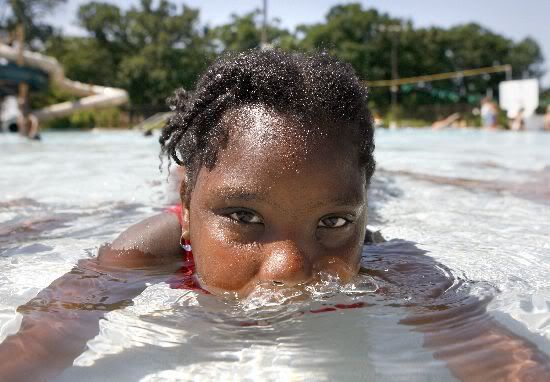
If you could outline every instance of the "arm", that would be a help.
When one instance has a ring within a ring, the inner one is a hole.
[[[391,240],[379,246],[368,245],[369,260],[368,265],[363,271],[381,282],[380,293],[384,293],[390,303],[408,307],[408,316],[400,321],[401,324],[410,325],[412,330],[423,333],[425,347],[433,351],[434,357],[445,362],[453,375],[462,381],[550,381],[550,358],[535,345],[499,324],[486,310],[489,298],[482,299],[469,295],[462,281],[454,279],[450,270],[430,257],[414,243],[401,240]],[[403,297],[407,297],[407,303],[403,304]]]
[[[411,315],[400,323],[414,326],[414,330],[424,334],[424,346],[434,351],[434,358],[444,361],[453,375],[461,381],[550,381],[550,358],[535,345],[502,325],[487,312],[487,306],[492,298],[480,298],[469,295],[467,291],[460,291],[461,281],[448,276],[450,272],[432,272],[428,276],[426,268],[420,267],[420,275],[424,274],[425,285],[430,285],[420,297],[418,305],[412,307]],[[435,263],[439,268],[444,269],[443,265]]]
[[[180,225],[174,214],[161,214],[145,220],[131,227],[120,235],[111,245],[101,247],[97,259],[82,260],[68,273],[53,282],[32,300],[17,310],[24,315],[19,332],[7,338],[0,346],[0,381],[30,381],[50,379],[72,364],[73,360],[84,350],[87,341],[97,335],[99,327],[99,320],[106,312],[129,305],[134,297],[143,291],[146,282],[162,280],[166,275],[174,272],[178,266]],[[159,267],[166,271],[159,276]]]
[[[491,380],[508,381],[550,381],[550,358],[535,345],[507,329],[499,323],[486,312],[486,307],[489,301],[481,301],[474,297],[468,297],[463,305],[451,307],[437,311],[426,312],[414,315],[402,321],[401,323],[414,326],[417,331],[424,333],[424,346],[434,350],[434,358],[445,361],[451,372],[454,376],[463,381],[487,381]]]

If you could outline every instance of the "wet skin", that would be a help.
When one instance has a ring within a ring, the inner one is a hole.
[[[246,296],[257,284],[299,286],[310,281],[322,271],[337,275],[344,283],[358,272],[367,219],[367,190],[365,177],[359,162],[359,154],[351,134],[332,126],[302,125],[294,119],[262,108],[249,106],[229,112],[222,121],[229,133],[227,144],[219,153],[213,169],[202,168],[198,174],[189,202],[185,204],[182,235],[191,241],[198,274],[204,287],[213,293],[234,292],[239,296]]]

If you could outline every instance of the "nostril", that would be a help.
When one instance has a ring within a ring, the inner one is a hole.
[[[272,284],[275,286],[283,286],[284,284],[284,282],[278,281],[272,281]]]

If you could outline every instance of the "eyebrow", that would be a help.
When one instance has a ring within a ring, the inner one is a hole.
[[[309,205],[313,207],[336,206],[357,207],[363,204],[361,198],[353,195],[343,195],[341,196],[337,196],[333,198],[322,201],[318,203],[312,203]]]
[[[263,201],[265,200],[265,193],[261,192],[250,192],[245,190],[229,187],[222,187],[215,189],[215,192],[223,198],[227,200],[244,201],[256,200]]]
[[[223,199],[230,201],[251,201],[251,200],[263,202],[267,199],[265,192],[259,191],[260,192],[247,191],[242,189],[238,189],[230,187],[222,187],[215,190]],[[305,200],[303,205],[308,205],[315,208],[324,207],[326,206],[351,207],[355,208],[361,206],[364,202],[356,195],[339,195],[339,196],[315,203],[309,203]]]

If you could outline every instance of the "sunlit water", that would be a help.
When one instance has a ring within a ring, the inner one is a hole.
[[[172,288],[159,276],[152,277],[148,287],[128,306],[109,311],[99,323],[99,333],[87,343],[86,349],[58,379],[63,381],[112,380],[124,381],[207,380],[224,376],[238,380],[453,380],[453,376],[431,347],[425,346],[422,325],[412,323],[411,318],[448,306],[459,323],[451,328],[458,333],[493,319],[550,355],[550,134],[526,133],[522,134],[457,131],[402,130],[377,132],[377,175],[372,184],[370,199],[370,225],[392,241],[364,247],[363,272],[347,286],[325,275],[304,291],[261,287],[245,301],[225,300],[200,292]],[[108,242],[129,225],[161,210],[174,199],[174,188],[158,170],[158,143],[133,132],[105,132],[101,133],[46,133],[42,142],[29,142],[14,136],[0,135],[0,341],[19,327],[20,315],[14,312],[55,279],[69,271],[79,259],[94,257],[101,243]],[[487,315],[478,307],[487,303]]]

